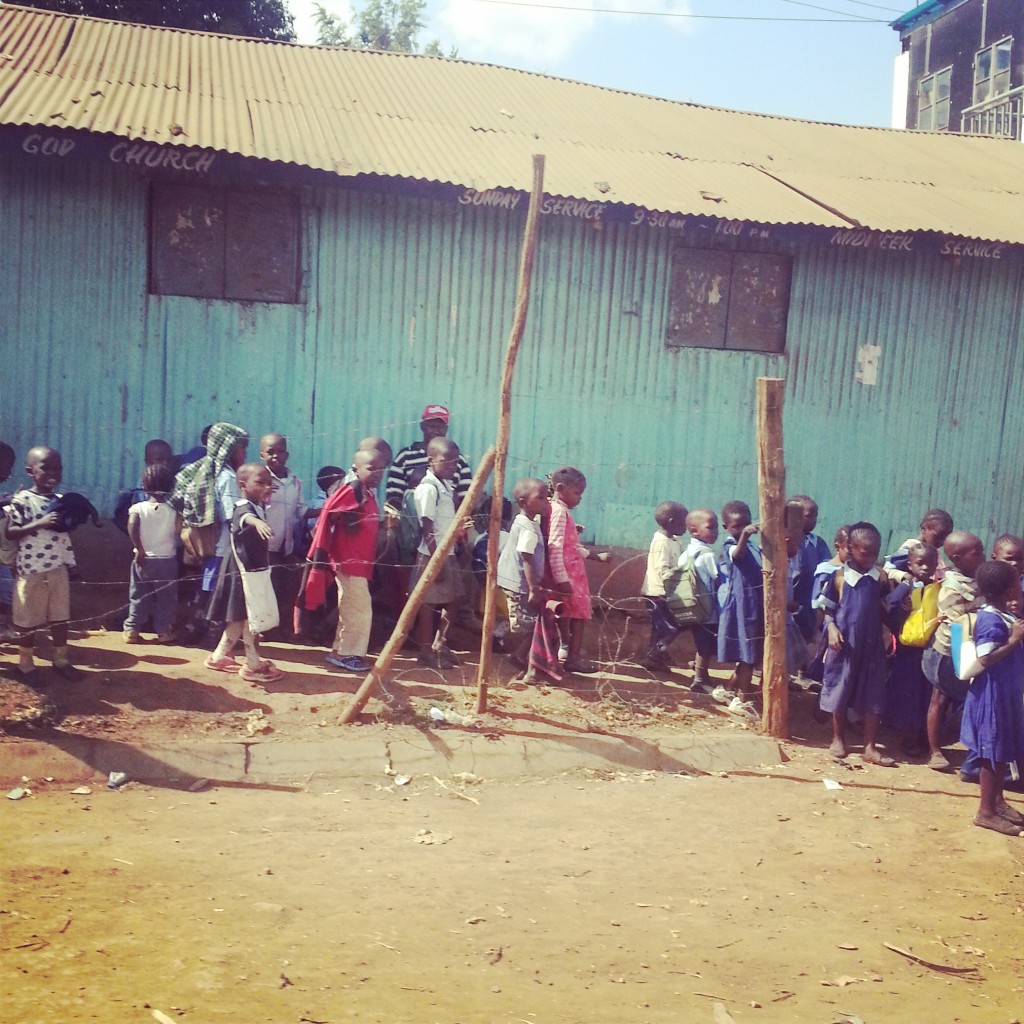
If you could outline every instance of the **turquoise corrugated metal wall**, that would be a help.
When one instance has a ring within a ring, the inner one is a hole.
[[[717,508],[736,496],[756,504],[753,420],[755,380],[760,375],[787,376],[786,445],[790,491],[807,491],[822,503],[822,532],[860,516],[876,521],[886,536],[908,535],[926,508],[939,504],[990,540],[995,531],[1022,529],[1022,483],[1016,457],[1024,431],[1024,378],[1016,355],[1021,349],[1021,269],[1011,264],[813,247],[795,247],[787,356],[666,349],[663,340],[673,234],[655,229],[544,218],[531,309],[515,384],[510,478],[569,463],[580,466],[590,483],[578,517],[599,542],[646,545],[654,503],[669,498]],[[495,433],[497,383],[514,299],[524,208],[515,212],[322,188],[305,192],[304,305],[274,306],[150,296],[146,293],[147,184],[143,177],[100,164],[34,160],[16,155],[0,157],[0,221],[6,287],[0,295],[4,355],[2,435],[19,451],[45,440],[65,453],[66,487],[83,490],[107,510],[115,490],[135,480],[145,439],[163,435],[180,451],[194,443],[203,424],[222,417],[244,425],[256,436],[273,429],[289,434],[293,468],[307,481],[324,462],[344,464],[359,437],[382,433],[398,447],[416,437],[419,411],[426,402],[444,402],[453,408],[452,434],[473,462]],[[880,347],[878,383],[871,387],[854,381],[859,347]]]

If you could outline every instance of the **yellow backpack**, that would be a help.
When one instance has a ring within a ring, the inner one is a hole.
[[[927,646],[938,625],[939,620],[938,609],[938,598],[940,583],[932,582],[921,588],[914,588],[911,592],[912,609],[900,631],[899,640],[904,646],[922,648]]]

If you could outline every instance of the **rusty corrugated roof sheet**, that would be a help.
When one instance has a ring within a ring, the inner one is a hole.
[[[1005,140],[825,124],[678,103],[515,70],[443,58],[313,47],[102,21],[2,5],[0,9],[0,123],[81,129],[152,142],[201,147],[349,175],[371,174],[485,188],[529,189],[532,152],[547,154],[545,190],[548,194],[684,214],[702,214],[768,223],[939,232],[996,241],[1024,243],[1024,145]]]

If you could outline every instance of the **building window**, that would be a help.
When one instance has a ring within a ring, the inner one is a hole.
[[[150,254],[150,293],[269,303],[295,303],[299,301],[299,204],[296,195],[286,193],[154,184],[151,193]]]
[[[978,52],[975,58],[973,104],[981,103],[1009,92],[1010,88],[1010,67],[1012,38],[1006,38]]]
[[[787,255],[679,248],[673,253],[666,339],[669,348],[691,347],[781,353],[785,350],[791,278],[791,258]]]
[[[949,126],[951,67],[921,79],[919,83],[917,128],[924,130],[946,130]]]

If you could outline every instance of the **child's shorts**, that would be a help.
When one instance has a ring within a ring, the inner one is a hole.
[[[15,580],[12,608],[12,620],[19,629],[33,629],[52,623],[66,622],[70,617],[69,573],[66,566],[59,566],[50,570],[25,576],[18,576]]]
[[[501,588],[507,602],[510,634],[516,637],[523,637],[532,633],[538,616],[527,604],[526,595],[516,592]]]
[[[464,595],[461,572],[457,561],[454,555],[449,555],[444,561],[438,574],[428,588],[423,598],[423,603],[429,605],[447,605],[459,601]],[[429,559],[428,555],[418,554],[416,563],[413,569],[410,581],[410,592],[414,589]]]

